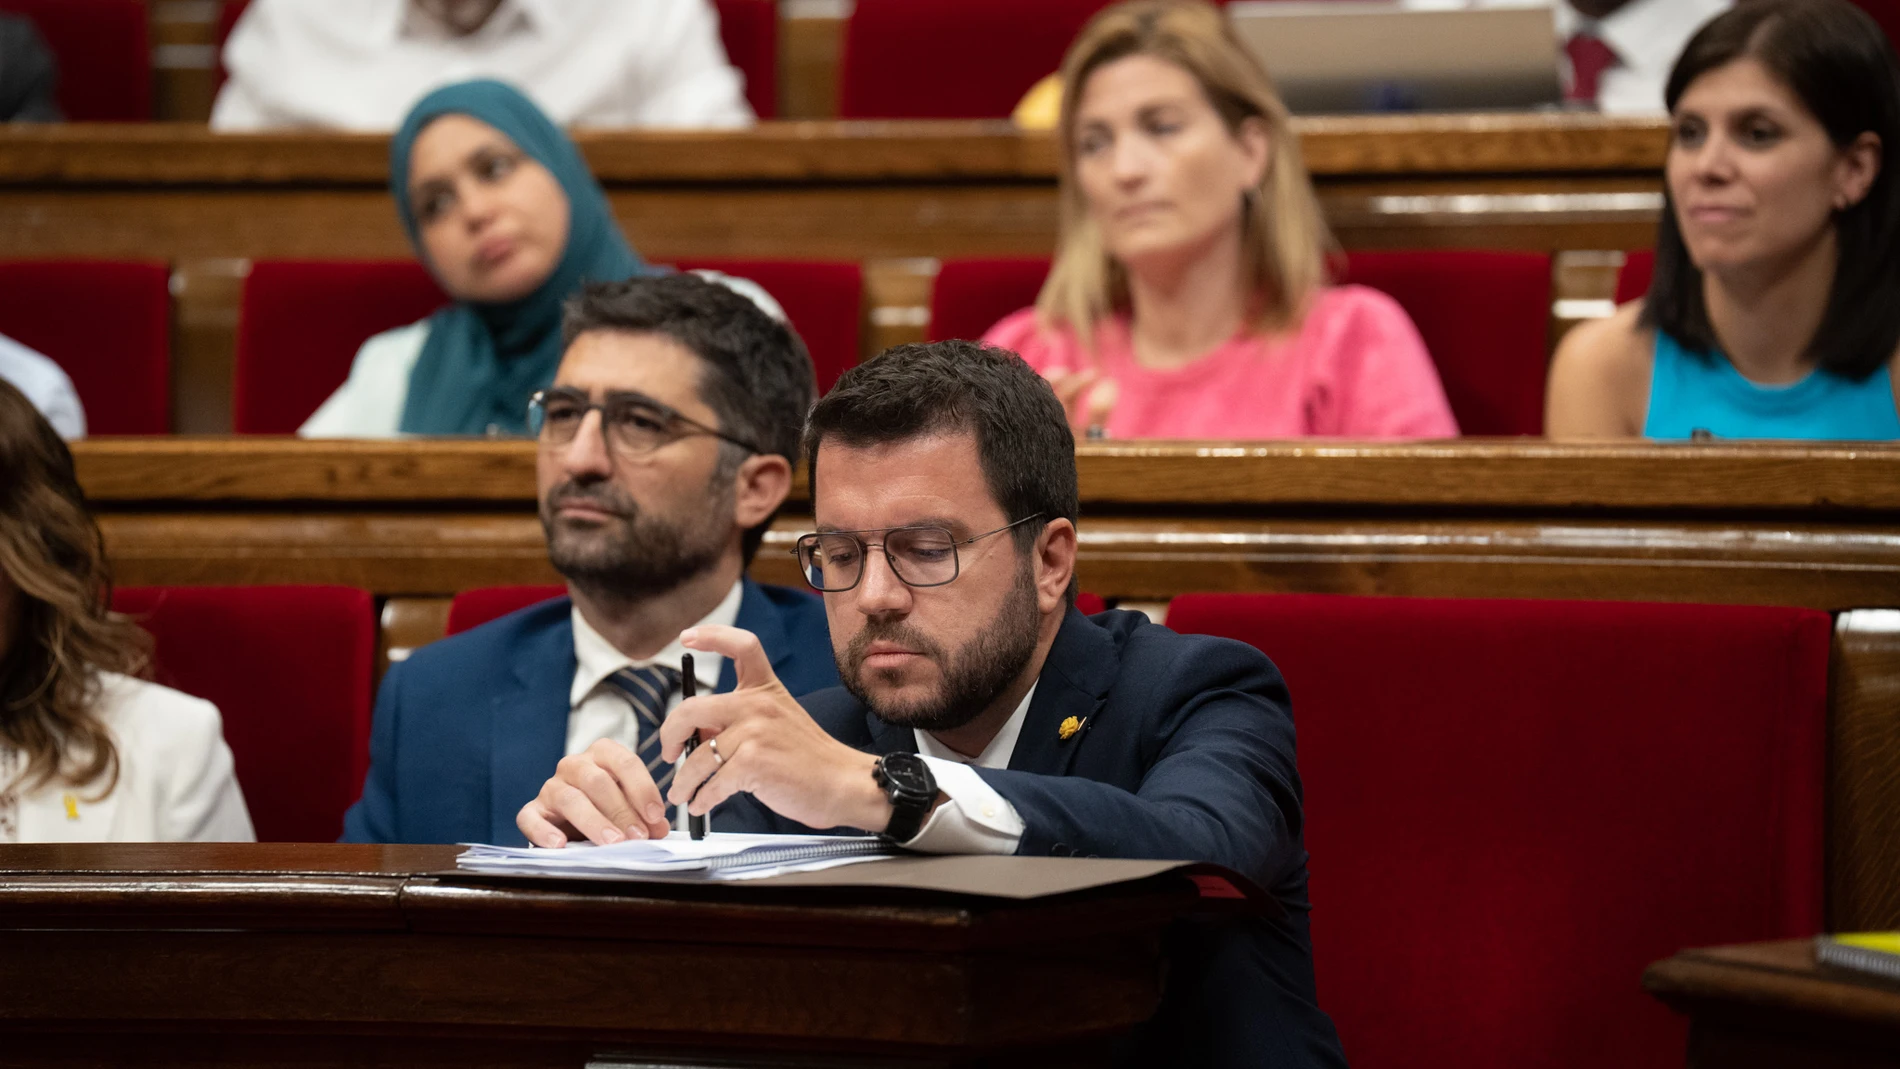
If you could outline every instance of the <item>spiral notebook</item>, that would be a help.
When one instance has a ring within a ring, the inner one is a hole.
[[[1879,976],[1888,980],[1900,982],[1900,932],[1864,932],[1815,937],[1816,958],[1820,964]]]
[[[678,832],[659,840],[632,840],[604,846],[584,842],[557,849],[469,844],[457,860],[457,871],[483,874],[601,879],[655,877],[720,881],[755,879],[873,861],[897,855],[903,851],[879,839],[862,836],[710,834],[700,841]]]

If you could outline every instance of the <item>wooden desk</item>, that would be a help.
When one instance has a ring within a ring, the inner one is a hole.
[[[1022,904],[916,895],[772,892],[732,888],[552,892],[455,885],[424,874],[452,867],[456,847],[159,844],[0,847],[0,1066],[394,1066],[565,1067],[625,1064],[813,1066],[1100,1065],[1107,1039],[1149,1016],[1159,1002],[1161,929],[1195,900],[1185,881],[1146,882]]]
[[[1810,941],[1803,940],[1686,951],[1650,967],[1642,980],[1647,991],[1691,1019],[1688,1064],[1696,1069],[1870,1069],[1900,1066],[1900,986],[1816,965]]]

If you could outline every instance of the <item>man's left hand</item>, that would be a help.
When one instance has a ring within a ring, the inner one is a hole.
[[[816,829],[845,826],[881,833],[888,825],[894,810],[872,774],[877,757],[852,748],[828,735],[778,681],[756,636],[735,627],[708,625],[683,631],[680,642],[688,649],[716,652],[732,660],[736,675],[735,691],[685,700],[666,717],[660,733],[664,759],[677,763],[667,801],[703,815],[731,796],[744,791],[781,816]],[[696,733],[700,741],[694,753],[681,759],[685,742]]]

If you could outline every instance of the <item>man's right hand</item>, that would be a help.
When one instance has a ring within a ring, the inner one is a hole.
[[[576,835],[603,845],[631,839],[663,838],[669,833],[664,800],[642,761],[632,752],[617,742],[601,739],[582,752],[564,757],[557,766],[556,774],[545,783],[537,796],[519,811],[516,824],[532,845],[553,848],[563,847]]]

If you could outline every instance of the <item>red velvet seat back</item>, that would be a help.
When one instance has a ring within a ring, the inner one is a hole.
[[[1652,250],[1641,250],[1628,253],[1623,266],[1619,269],[1615,294],[1615,301],[1618,305],[1645,297],[1653,279],[1655,257]]]
[[[829,261],[707,259],[684,259],[676,265],[684,270],[709,269],[754,281],[777,300],[805,344],[813,362],[819,394],[827,392],[841,374],[859,361],[863,315],[863,286],[861,265],[857,262]]]
[[[234,375],[233,423],[238,434],[292,434],[345,380],[360,345],[374,334],[420,320],[449,300],[426,270],[415,261],[257,261],[246,280],[241,300]]]
[[[1869,14],[1882,28],[1891,44],[1900,49],[1900,0],[1854,0],[1855,4]]]
[[[567,594],[567,587],[560,585],[519,585],[480,588],[459,592],[452,600],[446,627],[446,635],[456,635],[523,608]]]
[[[49,357],[68,374],[85,410],[89,435],[160,434],[170,432],[170,309],[169,272],[163,264],[90,261],[18,261],[0,263],[0,332]]]
[[[1005,118],[1031,87],[1058,68],[1066,50],[1090,17],[1109,3],[1104,0],[857,0],[845,31],[840,64],[839,115],[843,118]]]
[[[152,65],[147,0],[0,0],[0,11],[24,15],[34,22],[58,63],[57,100],[68,121],[143,122],[152,119]]]
[[[778,37],[778,0],[715,0],[722,43],[730,63],[744,75],[746,97],[756,116],[762,120],[776,118]]]
[[[1049,258],[987,258],[943,260],[932,291],[928,336],[931,341],[951,339],[980,339],[989,329],[1006,316],[1034,304],[1050,268]]]
[[[1552,263],[1549,254],[1461,250],[1350,253],[1339,282],[1363,284],[1391,295],[1415,322],[1432,358],[1461,431],[1465,435],[1541,435],[1550,332]]]
[[[1193,595],[1175,599],[1167,622],[1177,630],[1238,637],[1266,651],[1285,674],[1293,698],[1311,863],[1312,928],[1321,1006],[1335,1018],[1354,1069],[1435,1066],[1486,1069],[1682,1066],[1684,1022],[1644,994],[1638,982],[1645,965],[1687,947],[1813,935],[1821,921],[1823,728],[1830,626],[1825,613],[1760,607],[1297,596]]]
[[[376,617],[371,595],[358,589],[324,586],[122,588],[114,598],[115,609],[131,615],[155,637],[155,680],[218,705],[254,827],[261,841],[328,842],[341,835],[343,814],[359,795],[368,764],[372,677],[376,652]]]

